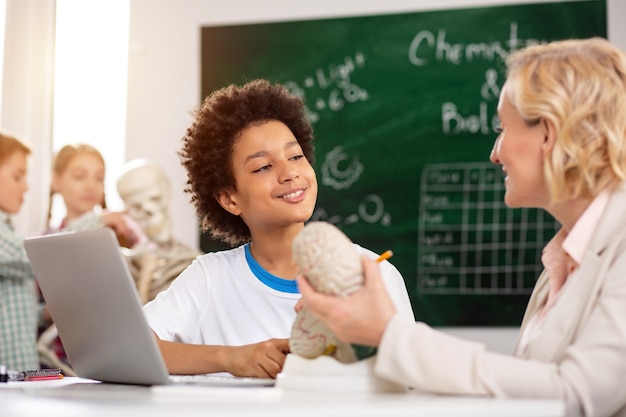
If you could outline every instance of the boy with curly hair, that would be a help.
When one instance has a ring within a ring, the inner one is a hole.
[[[188,174],[187,190],[206,231],[237,248],[200,255],[174,282],[171,287],[145,306],[144,311],[171,374],[192,374],[226,372],[236,376],[275,377],[280,372],[289,349],[288,339],[296,314],[294,308],[300,297],[295,279],[300,270],[292,258],[292,242],[314,211],[318,188],[313,165],[313,130],[305,114],[304,102],[281,85],[262,80],[254,80],[242,86],[231,85],[214,92],[206,98],[185,135],[180,156]],[[398,309],[413,317],[403,278],[391,264],[384,263],[386,283],[397,301]],[[373,258],[377,255],[359,246],[361,252]]]

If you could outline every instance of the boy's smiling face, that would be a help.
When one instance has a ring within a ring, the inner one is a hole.
[[[232,162],[233,172],[237,189],[221,195],[220,202],[224,208],[236,215],[240,215],[252,231],[303,223],[311,217],[315,206],[318,190],[315,172],[303,153],[301,148],[293,134],[285,124],[275,120],[271,120],[250,126],[242,131],[233,149]]]

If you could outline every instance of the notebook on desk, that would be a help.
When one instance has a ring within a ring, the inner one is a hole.
[[[212,375],[170,376],[168,372],[153,334],[144,316],[141,303],[134,282],[113,231],[109,227],[88,231],[62,233],[25,238],[24,245],[36,277],[62,341],[72,368],[79,377],[114,383],[149,385],[180,384],[206,384],[216,386],[274,386],[274,379],[247,378]]]

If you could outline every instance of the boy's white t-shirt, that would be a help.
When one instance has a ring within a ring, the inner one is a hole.
[[[256,343],[273,338],[289,338],[296,315],[294,308],[300,297],[295,280],[285,280],[268,273],[253,259],[246,244],[230,250],[204,254],[198,257],[174,280],[169,288],[143,307],[149,325],[161,340],[196,344],[238,346]],[[415,320],[404,281],[395,267],[390,262],[381,262],[381,269],[385,285],[400,315]],[[360,253],[375,259],[376,254],[355,244]]]

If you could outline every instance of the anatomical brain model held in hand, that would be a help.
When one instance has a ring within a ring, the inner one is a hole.
[[[340,297],[344,297],[359,289],[363,283],[363,273],[360,255],[356,247],[347,236],[336,227],[327,222],[309,222],[295,239],[292,246],[294,260],[301,267],[301,272],[318,292]],[[372,347],[353,345],[340,341],[327,326],[310,313],[305,307],[299,311],[292,327],[290,338],[290,352],[310,359],[326,354],[344,363],[355,362],[375,354],[376,349]]]

